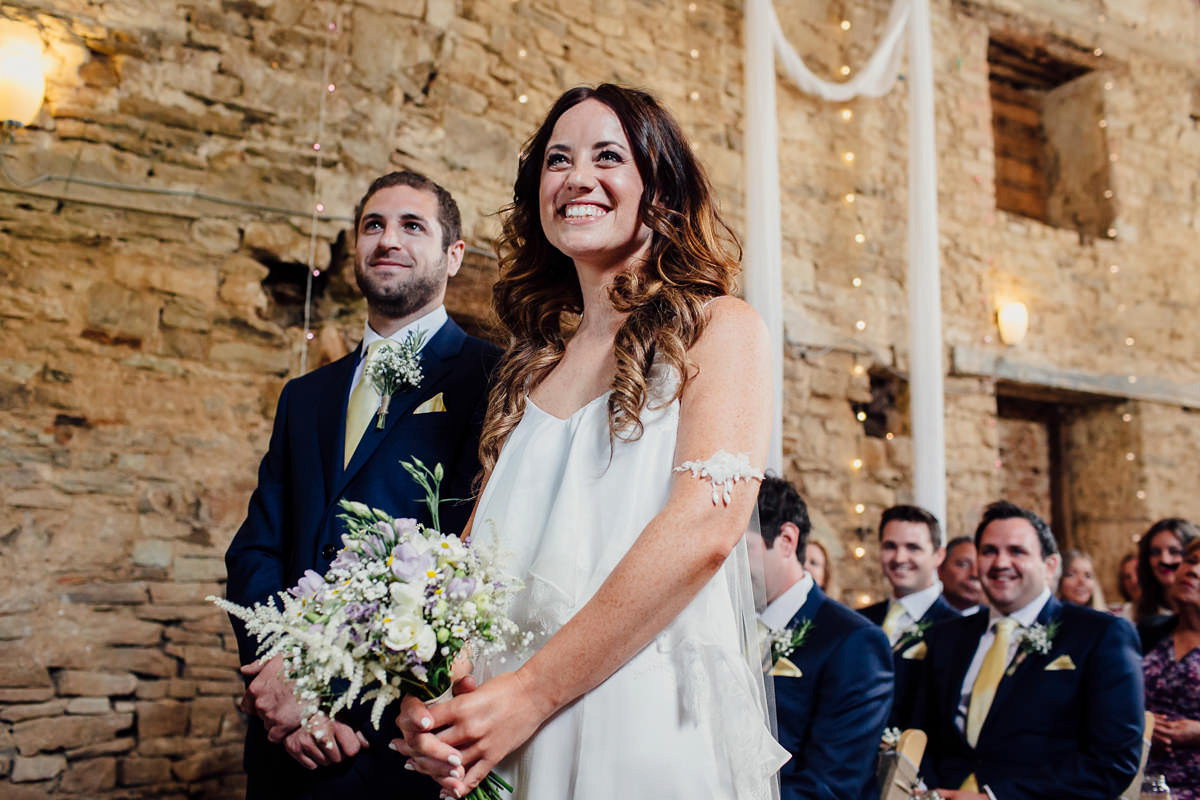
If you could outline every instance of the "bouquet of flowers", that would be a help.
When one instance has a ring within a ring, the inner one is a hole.
[[[245,624],[248,632],[258,638],[260,658],[269,659],[282,653],[284,674],[292,682],[308,723],[317,712],[332,716],[358,702],[372,701],[371,724],[378,729],[385,707],[407,693],[434,700],[450,691],[452,666],[458,653],[469,645],[477,656],[528,643],[503,611],[522,584],[494,570],[492,560],[455,535],[438,531],[437,492],[443,475],[440,463],[431,471],[416,459],[402,464],[425,490],[434,527],[425,527],[410,519],[399,519],[360,503],[342,500],[339,518],[346,525],[342,548],[323,577],[309,569],[294,588],[278,593],[279,607],[272,601],[248,609],[221,598],[207,598]],[[500,788],[513,789],[493,772],[468,797],[474,800],[499,800]]]

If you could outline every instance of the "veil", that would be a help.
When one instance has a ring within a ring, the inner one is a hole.
[[[738,619],[742,653],[754,680],[754,692],[758,709],[773,738],[778,742],[778,731],[773,683],[766,675],[770,667],[769,658],[760,641],[758,612],[767,605],[761,547],[751,550],[747,543],[750,537],[762,537],[757,505],[753,509],[744,534],[727,561],[730,596],[734,598],[735,613]],[[775,770],[771,777],[768,796],[774,800],[780,800],[779,771]]]

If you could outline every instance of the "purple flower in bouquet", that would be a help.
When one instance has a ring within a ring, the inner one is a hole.
[[[299,581],[297,586],[288,590],[289,593],[298,598],[312,598],[318,595],[325,587],[325,580],[321,575],[312,570],[306,570],[303,577]]]

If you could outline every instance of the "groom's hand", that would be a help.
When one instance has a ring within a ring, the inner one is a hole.
[[[258,661],[241,667],[243,675],[254,676],[238,706],[245,713],[255,715],[262,719],[269,740],[277,743],[283,741],[300,727],[303,717],[300,705],[295,696],[291,685],[281,673],[283,665],[282,656],[277,656],[265,662]]]
[[[299,728],[288,735],[284,740],[284,748],[293,759],[310,770],[336,763],[355,756],[363,749],[368,748],[368,742],[363,735],[344,723],[330,719],[324,715],[318,714],[312,718],[309,728]]]

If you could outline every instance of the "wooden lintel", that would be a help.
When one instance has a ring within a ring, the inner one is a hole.
[[[951,375],[966,377],[985,377],[1008,383],[1103,397],[1147,401],[1200,409],[1200,382],[1182,383],[1151,375],[1137,375],[1136,383],[1129,383],[1129,374],[1110,374],[1059,368],[1055,366],[1024,359],[1010,352],[999,353],[994,350],[956,344],[951,350]]]

